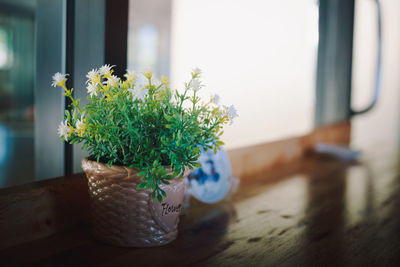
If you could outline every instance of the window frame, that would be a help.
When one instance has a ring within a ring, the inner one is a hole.
[[[65,0],[37,0],[36,17],[36,79],[34,89],[35,117],[35,149],[34,153],[35,171],[35,181],[61,176],[65,175],[65,147],[58,137],[56,126],[62,121],[65,102],[65,97],[61,91],[51,87],[51,77],[56,72],[66,72],[66,14],[67,6]]]
[[[62,144],[57,134],[56,127],[63,118],[64,109],[68,102],[62,92],[51,87],[51,76],[58,71],[71,74],[68,86],[75,88],[74,95],[82,100],[82,104],[86,103],[85,76],[88,70],[99,66],[105,63],[117,65],[116,72],[119,76],[125,71],[127,64],[128,10],[129,1],[121,0],[88,0],[84,1],[68,0],[37,0],[36,51],[36,77],[34,93],[34,99],[36,107],[35,136],[35,172],[36,180],[42,180],[67,175],[73,173],[81,172],[81,159],[88,155],[81,150],[81,145]],[[354,0],[319,0],[319,36],[316,90],[315,127],[349,119],[350,115],[351,81],[354,11]]]
[[[355,4],[355,0],[319,0],[319,35],[316,90],[315,127],[317,127],[343,121],[349,120],[351,116],[351,85],[352,67],[353,45],[354,12]]]

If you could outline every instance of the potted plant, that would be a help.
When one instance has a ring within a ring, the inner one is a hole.
[[[88,179],[94,237],[101,241],[118,246],[159,246],[173,241],[177,235],[177,227],[184,194],[184,186],[182,178],[188,175],[189,170],[199,166],[197,160],[200,154],[200,147],[216,150],[223,144],[220,138],[224,124],[231,123],[233,118],[237,116],[235,108],[218,105],[219,96],[215,95],[203,103],[197,93],[203,86],[200,80],[201,73],[199,69],[192,70],[190,82],[186,83],[182,91],[171,89],[167,78],[162,76],[160,81],[156,81],[151,72],[143,73],[144,83],[137,82],[137,75],[128,70],[123,79],[113,75],[113,66],[105,65],[97,69],[91,70],[87,75],[88,104],[81,107],[79,99],[73,98],[73,89],[66,88],[67,75],[56,73],[53,77],[53,86],[60,86],[71,102],[70,108],[65,110],[65,117],[58,127],[58,133],[63,140],[72,144],[81,143],[90,156],[82,160],[82,167]]]

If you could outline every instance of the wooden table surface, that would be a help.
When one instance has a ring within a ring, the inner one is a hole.
[[[390,153],[375,153],[371,156],[366,155],[357,163],[349,163],[313,155],[292,164],[280,167],[266,173],[242,178],[239,190],[232,200],[214,205],[208,205],[192,200],[186,215],[181,217],[180,229],[178,239],[170,244],[159,248],[118,248],[99,243],[91,238],[89,226],[83,225],[68,231],[0,251],[0,266],[28,264],[40,266],[215,266],[400,266],[400,165],[397,150]]]

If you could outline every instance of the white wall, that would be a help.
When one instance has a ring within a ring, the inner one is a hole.
[[[183,82],[188,80],[192,67],[197,66],[204,70],[204,82],[207,86],[202,93],[205,97],[215,92],[221,95],[223,104],[234,104],[237,108],[240,116],[232,126],[227,126],[223,138],[228,148],[239,147],[305,134],[312,130],[314,118],[315,75],[318,35],[318,8],[315,0],[283,0],[279,1],[265,0],[174,0],[172,7],[171,79],[173,87],[182,87]]]

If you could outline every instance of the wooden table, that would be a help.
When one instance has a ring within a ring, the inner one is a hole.
[[[400,164],[397,149],[390,152],[367,156],[357,163],[350,163],[312,155],[301,160],[252,177],[242,177],[239,190],[233,199],[214,205],[206,205],[192,199],[190,207],[181,219],[179,235],[178,239],[170,244],[159,248],[118,248],[99,243],[92,239],[88,225],[82,225],[68,231],[0,251],[0,266],[27,264],[42,266],[207,266],[400,266]]]

